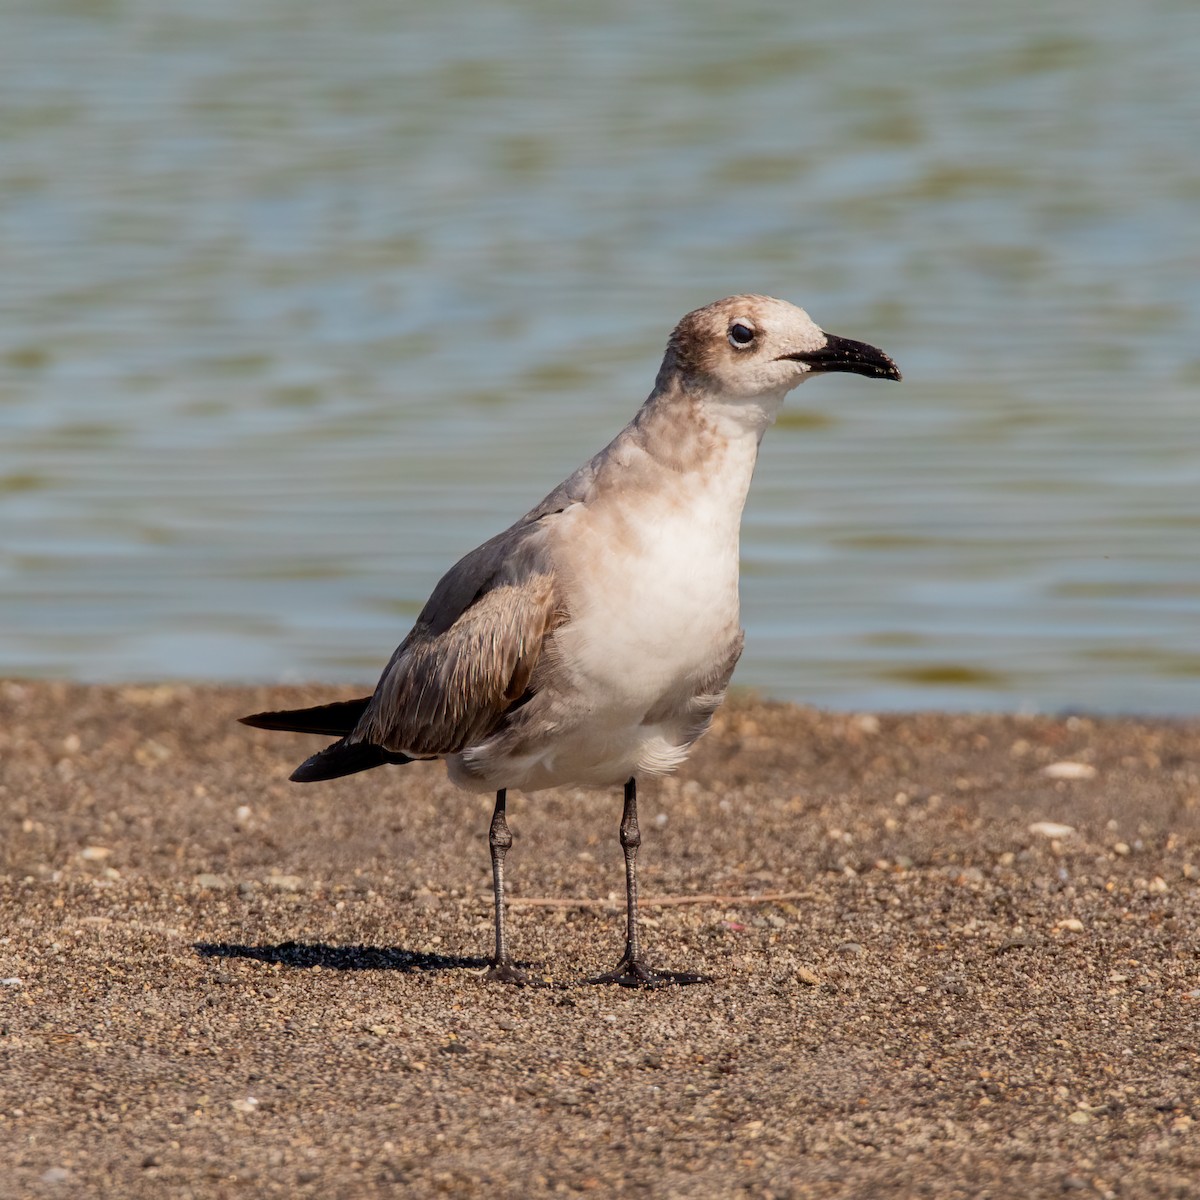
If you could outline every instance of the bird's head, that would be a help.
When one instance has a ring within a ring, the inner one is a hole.
[[[681,385],[692,394],[705,394],[726,404],[746,404],[762,408],[773,414],[786,393],[814,374],[845,372],[881,379],[901,380],[901,373],[888,355],[870,345],[826,333],[800,308],[774,298],[757,295],[741,295],[723,299],[687,314],[672,333],[659,377],[659,387]]]

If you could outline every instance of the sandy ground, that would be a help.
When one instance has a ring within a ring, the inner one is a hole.
[[[621,946],[620,796],[563,792],[510,798],[512,923],[518,957],[535,963],[556,986],[519,990],[484,984],[479,969],[489,948],[488,799],[454,792],[433,763],[300,788],[285,779],[313,742],[236,726],[235,714],[335,695],[330,689],[107,688],[0,683],[0,1196],[592,1195],[805,1197],[1190,1196],[1200,1194],[1200,961],[1200,724],[1002,717],[832,715],[743,701],[732,704],[682,774],[642,789],[643,886],[652,959],[712,974],[713,984],[641,993],[579,982],[614,963]]]

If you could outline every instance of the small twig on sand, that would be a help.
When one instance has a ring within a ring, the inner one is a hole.
[[[666,907],[696,904],[731,906],[817,899],[816,894],[811,892],[775,892],[739,895],[709,894],[675,895],[642,898],[639,902],[643,907]],[[619,907],[622,901],[615,897],[602,899],[578,899],[551,897],[514,897],[507,900],[511,907],[596,908]]]

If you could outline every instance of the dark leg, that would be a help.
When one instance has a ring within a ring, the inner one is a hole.
[[[504,892],[504,867],[505,857],[513,840],[506,821],[506,790],[502,789],[497,792],[494,810],[489,831],[489,843],[493,872],[495,927],[495,951],[493,963],[484,977],[490,981],[510,983],[522,986],[533,982],[525,973],[517,968],[510,955],[505,925]]]
[[[690,984],[710,981],[707,976],[683,972],[655,971],[647,967],[642,956],[638,925],[637,901],[636,856],[641,840],[637,817],[636,794],[636,781],[632,777],[624,786],[624,806],[620,829],[620,841],[624,854],[626,874],[627,902],[627,921],[626,944],[624,955],[614,970],[589,981],[595,983],[614,983],[627,987],[656,987],[671,984]]]

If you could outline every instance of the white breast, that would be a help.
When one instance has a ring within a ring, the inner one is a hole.
[[[562,656],[581,688],[591,689],[601,710],[640,715],[677,691],[682,697],[722,659],[738,629],[739,524],[758,445],[735,443],[703,472],[665,477],[660,491],[612,495],[580,512],[572,530],[568,601],[573,619],[557,636]]]

